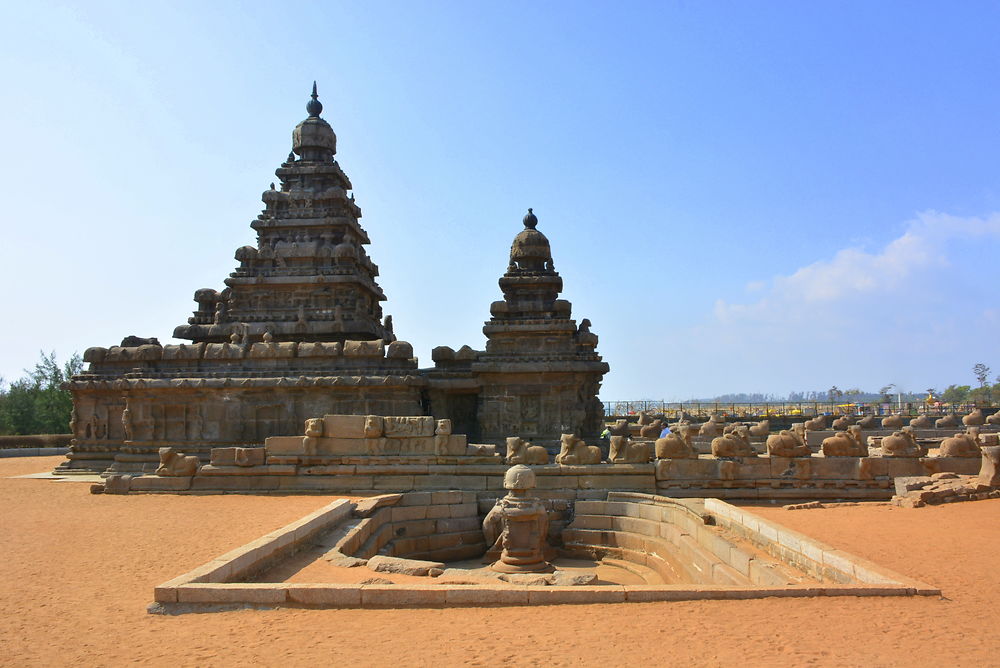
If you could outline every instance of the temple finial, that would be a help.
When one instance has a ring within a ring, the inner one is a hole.
[[[535,229],[538,221],[537,217],[533,213],[532,208],[528,208],[528,213],[524,216],[523,221],[524,227],[531,229]]]
[[[314,80],[311,96],[311,100],[307,104],[306,109],[311,117],[318,117],[323,109],[323,105],[318,101],[317,85]]]

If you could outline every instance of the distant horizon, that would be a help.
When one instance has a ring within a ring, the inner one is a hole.
[[[494,6],[325,3],[286,13],[257,3],[176,4],[142,7],[43,0],[11,7],[0,31],[0,56],[8,74],[8,102],[0,111],[0,177],[8,185],[1,303],[9,319],[0,348],[0,376],[11,382],[33,366],[40,350],[55,350],[61,362],[91,346],[109,346],[132,334],[171,343],[170,333],[193,312],[195,289],[222,287],[238,247],[256,242],[249,224],[289,147],[314,80],[338,141],[338,160],[352,180],[397,336],[412,343],[423,368],[435,346],[484,348],[483,327],[525,210],[535,209],[577,320],[590,319],[609,371],[600,398],[717,396],[745,386],[778,396],[795,387],[928,388],[962,383],[975,362],[1000,369],[995,333],[1000,324],[993,265],[1000,249],[999,90],[995,85],[1000,43],[992,33],[1000,7],[991,3],[880,5],[868,3],[640,3],[621,8],[558,3]]]

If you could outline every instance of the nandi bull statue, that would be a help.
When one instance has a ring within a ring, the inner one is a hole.
[[[589,446],[581,439],[574,434],[562,434],[560,438],[561,446],[559,454],[555,458],[556,463],[563,465],[578,465],[599,464],[601,461],[601,454],[600,449],[596,446]]]
[[[913,458],[925,456],[926,452],[918,443],[911,428],[907,426],[898,431],[896,431],[891,435],[883,437],[880,444],[883,457],[908,457]]]
[[[769,435],[766,441],[767,452],[770,456],[783,457],[811,457],[811,450],[806,443],[803,423],[796,423],[791,430],[782,430],[777,434]]]
[[[654,451],[656,459],[697,459],[697,454],[692,445],[692,432],[696,429],[688,425],[683,425],[679,427],[672,427],[671,432],[655,441]]]
[[[750,440],[748,428],[744,426],[740,426],[731,433],[713,439],[711,446],[712,455],[720,458],[733,457],[755,456]]]
[[[514,465],[545,465],[549,463],[549,455],[546,449],[541,446],[531,445],[519,437],[508,437],[506,440],[507,450],[505,462],[509,464]]]
[[[616,435],[610,437],[609,461],[613,463],[646,463],[652,460],[653,453],[652,443],[631,441],[628,437]]]
[[[845,430],[822,440],[821,451],[825,457],[868,457],[868,450],[862,432],[862,427],[856,424],[850,426]]]
[[[200,461],[197,456],[189,455],[185,455],[173,448],[169,447],[162,447],[158,450],[160,462],[159,466],[154,473],[159,476],[175,476],[179,477],[194,476],[200,467]]]
[[[951,437],[946,438],[941,442],[938,455],[941,457],[981,457],[981,452],[980,447],[982,444],[980,438],[980,428],[974,426],[968,428],[965,433],[958,433]]]

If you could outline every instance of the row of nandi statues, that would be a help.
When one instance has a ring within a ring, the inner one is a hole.
[[[928,415],[913,417],[898,415],[861,417],[848,415],[839,416],[831,420],[829,416],[821,415],[801,422],[805,431],[822,431],[830,429],[844,431],[856,424],[865,430],[887,429],[897,430],[907,426],[917,429],[952,429],[961,427],[1000,426],[1000,411],[987,417],[978,408],[963,416],[953,413],[936,419]],[[746,426],[751,437],[766,438],[770,433],[770,421],[765,419],[755,423],[739,422],[727,422],[724,417],[714,414],[705,422],[696,425],[687,414],[681,414],[677,422],[670,424],[670,428],[688,425],[693,431],[692,436],[715,437],[733,432],[740,426]],[[637,424],[633,425],[623,418],[607,429],[611,435],[628,435],[654,439],[660,437],[666,424],[664,417],[654,417],[640,411]]]
[[[860,424],[853,424],[821,441],[819,455],[825,457],[926,457],[930,448],[918,441],[911,426],[904,426],[887,436],[866,438]],[[607,463],[646,463],[658,459],[695,459],[699,456],[693,445],[694,426],[674,424],[658,438],[633,440],[630,435],[618,433],[610,436]],[[979,426],[968,426],[967,430],[940,440],[937,457],[980,457],[982,447],[1000,445],[1000,434],[981,434]],[[767,435],[764,445],[767,456],[796,458],[814,456],[806,440],[806,423],[796,423],[790,429]],[[733,429],[711,440],[711,455],[715,458],[758,457],[751,439],[751,427],[735,424]],[[562,434],[560,451],[554,463],[564,465],[592,465],[604,462],[600,447],[587,444],[575,434]],[[544,447],[532,445],[519,437],[508,437],[506,463],[511,464],[544,465],[549,464],[549,454]]]

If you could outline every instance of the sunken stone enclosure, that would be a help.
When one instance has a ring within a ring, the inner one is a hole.
[[[538,219],[530,210],[511,248],[507,269],[500,281],[503,299],[493,303],[484,331],[488,340],[486,350],[434,348],[434,368],[420,369],[410,344],[395,338],[391,316],[382,314],[386,297],[376,281],[379,269],[365,250],[371,241],[359,222],[362,213],[352,194],[352,184],[336,160],[336,134],[324,119],[314,86],[306,117],[292,132],[292,151],[276,171],[280,186],[271,185],[262,195],[265,208],[252,224],[258,244],[236,250],[238,265],[225,281],[224,290],[198,289],[193,296],[198,308],[173,335],[190,343],[162,346],[156,338],[126,337],[119,346],[89,348],[83,357],[89,368],[66,384],[73,395],[72,448],[61,472],[139,473],[159,467],[158,449],[170,446],[208,463],[213,448],[261,446],[267,437],[299,435],[305,420],[328,414],[423,416],[452,420],[456,432],[486,443],[499,443],[513,432],[553,448],[564,431],[592,438],[600,432],[603,412],[597,393],[608,366],[596,352],[597,339],[584,319],[579,326],[571,317],[571,304],[559,297],[563,282],[554,268],[548,239],[536,229]]]

